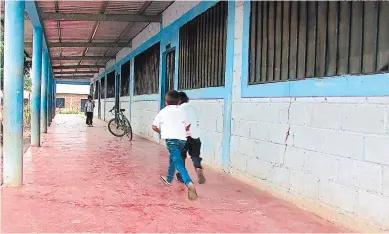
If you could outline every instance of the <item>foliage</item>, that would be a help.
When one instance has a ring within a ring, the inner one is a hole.
[[[23,116],[24,124],[24,128],[29,129],[30,129],[31,123],[31,105],[30,101],[25,101],[24,103]]]
[[[24,85],[24,89],[28,91],[31,91],[32,85],[32,81],[30,76],[25,76]]]
[[[31,83],[30,72],[32,65],[32,61],[29,59],[28,59],[26,54],[24,54],[24,71],[23,71],[25,79],[25,89],[31,91]],[[0,71],[0,81],[2,81],[3,75],[4,57],[3,51],[4,47],[3,28],[3,23],[1,23],[0,28],[1,32],[0,33],[1,37],[0,38],[0,57],[1,55],[0,62],[0,66],[1,64]]]
[[[62,108],[58,109],[58,114],[82,114],[79,109],[75,109],[71,108],[70,109],[66,108],[60,109]]]

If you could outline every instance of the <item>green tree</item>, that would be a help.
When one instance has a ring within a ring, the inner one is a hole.
[[[30,71],[32,64],[32,62],[31,61],[27,59],[27,56],[25,52],[24,57],[24,82],[24,88],[27,90],[31,91],[32,82],[31,79],[30,75]],[[3,51],[4,47],[4,39],[3,34],[4,26],[3,21],[1,21],[0,28],[1,32],[0,33],[0,67],[0,77],[1,91],[3,88],[3,75],[4,57]]]

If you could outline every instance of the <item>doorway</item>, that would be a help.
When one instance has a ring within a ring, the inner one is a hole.
[[[168,91],[173,90],[174,90],[174,86],[175,66],[175,48],[170,48],[164,52],[163,60],[164,69],[163,78],[164,80],[161,92],[161,110],[165,105],[165,95]]]

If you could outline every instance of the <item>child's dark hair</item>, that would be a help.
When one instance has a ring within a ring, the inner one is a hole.
[[[189,99],[185,92],[179,92],[178,95],[179,95],[179,99],[181,102],[182,103],[186,103],[190,100]]]
[[[178,105],[180,100],[179,98],[179,94],[176,90],[172,90],[168,92],[167,91],[165,98],[165,102],[166,100],[167,105]]]
[[[88,99],[92,99],[92,96],[90,95],[88,95]]]

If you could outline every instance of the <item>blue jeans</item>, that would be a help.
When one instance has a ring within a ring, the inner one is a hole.
[[[173,180],[174,174],[176,169],[177,169],[181,176],[184,183],[187,185],[192,182],[192,181],[184,165],[181,155],[181,151],[184,146],[186,142],[182,140],[172,139],[167,139],[166,142],[167,148],[170,154],[169,163],[169,165],[167,177],[167,182],[171,183]]]

